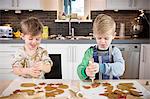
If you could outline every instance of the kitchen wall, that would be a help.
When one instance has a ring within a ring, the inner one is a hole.
[[[7,24],[11,24],[14,29],[19,29],[19,24],[21,20],[26,18],[32,16],[39,18],[42,22],[43,24],[48,26],[49,28],[49,33],[52,34],[57,34],[68,35],[68,23],[63,23],[57,22],[59,23],[54,22],[57,17],[57,12],[55,11],[42,11],[38,10],[34,11],[21,11],[21,13],[15,13],[15,11],[6,11],[0,10],[0,25]],[[133,19],[139,15],[139,11],[135,10],[120,10],[116,12],[116,11],[111,10],[108,10],[104,11],[92,11],[91,13],[91,17],[93,21],[97,15],[101,13],[104,13],[109,15],[113,17],[117,24],[117,35],[118,35],[120,28],[120,23],[125,23],[125,35],[131,35],[132,33],[130,32],[131,28],[131,21],[133,21]],[[87,35],[92,32],[92,24],[94,23],[86,22],[88,23],[84,23],[80,22],[82,23],[72,23],[72,27],[76,28],[75,29],[75,35]],[[146,36],[144,37],[147,37],[147,34],[145,34]]]

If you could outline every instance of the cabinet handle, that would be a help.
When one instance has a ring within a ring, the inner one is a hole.
[[[137,0],[133,0],[133,6],[136,7]]]
[[[69,47],[68,54],[68,60],[70,63],[71,59],[71,47]]]
[[[74,62],[74,49],[72,45],[71,50],[71,55],[72,59],[71,62]]]
[[[19,7],[19,0],[17,0],[17,7]]]
[[[72,51],[73,55],[73,60],[71,61],[76,62],[76,47],[74,47],[76,46],[72,47],[73,53]]]
[[[16,48],[21,47],[23,46],[21,46],[9,46],[12,47],[18,47]]]
[[[133,7],[132,6],[133,1],[131,0],[129,0],[129,7]]]
[[[0,51],[2,53],[15,53],[15,51]]]
[[[74,47],[74,59],[75,57],[74,61],[76,62],[77,61],[76,52],[76,47]]]
[[[12,7],[14,7],[14,0],[12,0]]]
[[[72,58],[71,62],[74,62],[74,49],[75,48],[71,47],[71,56]]]
[[[143,59],[142,57],[142,62],[145,62],[145,52],[144,54],[145,50],[145,46],[143,46],[143,51],[142,49],[143,53],[143,57],[142,55]]]

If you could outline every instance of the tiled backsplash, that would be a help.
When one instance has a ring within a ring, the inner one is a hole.
[[[43,24],[48,26],[49,28],[49,33],[52,34],[57,34],[68,35],[68,23],[59,23],[61,22],[56,23],[55,20],[57,17],[57,12],[55,11],[21,11],[21,13],[15,13],[15,11],[4,11],[0,10],[0,25],[6,24],[10,24],[15,28],[19,28],[19,24],[21,20],[26,18],[32,16],[39,18]],[[130,31],[131,27],[131,21],[136,17],[139,15],[139,11],[131,10],[123,10],[116,12],[112,10],[108,10],[110,11],[92,11],[91,13],[91,17],[93,21],[97,15],[101,13],[104,13],[109,15],[113,17],[115,20],[117,24],[117,35],[118,35],[120,27],[120,23],[125,23],[125,35],[131,35]],[[92,32],[92,24],[94,23],[84,23],[80,22],[82,23],[72,23],[72,27],[75,28],[75,35],[87,35]]]

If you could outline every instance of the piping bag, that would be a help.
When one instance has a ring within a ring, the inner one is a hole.
[[[89,65],[90,64],[94,63],[94,59],[92,57],[89,61]],[[93,81],[91,82],[94,83],[95,76],[89,78]]]

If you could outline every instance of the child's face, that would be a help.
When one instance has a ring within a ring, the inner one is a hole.
[[[36,50],[40,44],[41,42],[41,34],[40,34],[36,36],[32,36],[28,34],[24,35],[22,35],[22,39],[25,41],[25,45],[28,49],[32,50]]]
[[[99,36],[101,35],[95,35],[96,40],[98,47],[100,50],[104,50],[108,49],[108,48],[110,45],[115,36],[111,35],[105,35]]]

